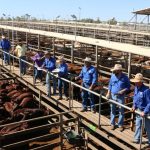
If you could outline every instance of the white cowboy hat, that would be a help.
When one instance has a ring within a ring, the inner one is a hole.
[[[59,56],[57,62],[63,62],[64,60],[64,56]]]
[[[143,75],[141,73],[137,73],[133,79],[130,79],[131,82],[143,82]]]
[[[6,38],[5,37],[5,35],[2,35],[2,39]]]
[[[114,68],[111,69],[111,71],[122,70],[123,70],[122,65],[120,64],[115,64]]]
[[[86,62],[91,62],[93,60],[91,58],[87,57],[83,60]]]
[[[52,54],[48,51],[47,51],[43,54],[47,55],[51,55]]]

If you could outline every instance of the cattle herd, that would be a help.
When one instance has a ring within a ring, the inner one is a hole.
[[[14,83],[16,82],[6,80],[2,80],[1,82],[0,80],[0,126],[3,125],[21,121],[30,119],[47,115],[53,113],[49,110],[47,110],[43,105],[42,108],[39,108],[38,103],[37,103],[33,94],[28,88],[26,88],[19,83]],[[48,123],[48,120],[44,119],[46,120],[41,121],[27,122],[16,124],[11,125],[3,126],[0,128],[0,135],[12,134],[18,131],[24,130],[28,128],[32,128],[36,126],[42,125]],[[3,143],[10,143],[15,141],[3,141]],[[18,139],[13,139],[16,140]]]

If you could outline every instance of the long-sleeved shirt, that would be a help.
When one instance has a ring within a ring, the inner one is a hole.
[[[63,63],[58,66],[59,71],[58,74],[59,77],[67,77],[68,75],[68,66],[65,62]]]
[[[118,77],[114,74],[112,74],[110,79],[108,88],[111,92],[113,94],[118,94],[118,92],[124,89],[128,90],[126,91],[130,90],[130,83],[129,78],[124,74],[122,72],[120,77]]]
[[[146,102],[146,106],[144,110],[145,115],[146,114],[150,114],[150,89],[149,89],[145,91],[144,92],[144,99]]]
[[[0,41],[0,45],[3,50],[5,51],[9,51],[11,46],[10,41],[8,39],[4,39]]]
[[[43,60],[40,59],[43,57],[43,54],[40,54],[38,53],[36,54],[32,57],[30,58],[35,62],[35,66],[41,67],[43,63]]]
[[[98,77],[97,71],[96,71],[95,67],[91,66],[87,68],[88,67],[84,66],[81,71],[81,72],[79,76],[83,81],[83,83],[85,83],[89,85],[93,84],[93,85],[97,83]]]
[[[17,45],[15,51],[17,52],[17,56],[20,57],[25,56],[25,52],[26,54],[27,49],[25,45],[19,46],[21,45]]]
[[[56,62],[55,58],[51,57],[49,58],[45,58],[44,62],[43,63],[42,67],[44,67],[49,71],[53,71],[56,67]]]
[[[147,100],[146,102],[145,97],[147,97],[146,94],[143,93],[149,88],[143,84],[141,87],[136,87],[138,86],[135,87],[134,92],[133,105],[135,109],[140,109],[141,111],[145,111],[144,110],[147,105]],[[149,97],[149,102],[150,100],[150,96]],[[148,93],[150,94],[150,92]]]

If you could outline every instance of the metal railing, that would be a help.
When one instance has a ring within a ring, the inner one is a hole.
[[[0,136],[0,148],[3,149],[9,149],[16,148],[30,143],[28,142],[32,142],[37,141],[54,137],[59,137],[59,143],[58,141],[55,145],[59,146],[61,150],[63,149],[63,145],[64,133],[66,130],[65,128],[70,128],[70,126],[65,126],[63,125],[72,122],[74,122],[78,120],[77,118],[63,119],[65,115],[70,113],[73,111],[69,111],[67,112],[63,112],[58,114],[54,114],[40,117],[26,120],[21,121],[7,124],[3,125],[0,125],[0,129],[9,127],[19,125],[26,123],[33,123],[36,121],[42,122],[42,121],[46,119],[47,121],[48,122],[41,125],[36,126],[26,129],[18,131],[12,133],[2,134]],[[57,128],[55,127],[59,127],[59,131],[55,133],[50,133],[44,134],[42,133],[35,137],[30,137],[28,136],[29,134],[40,133],[40,131],[50,130],[52,128]],[[52,118],[56,118],[57,116],[57,120],[53,123],[48,121],[52,119]],[[18,137],[24,136],[24,140],[21,140],[23,139]],[[16,138],[16,142],[11,142]],[[76,123],[74,123],[74,126],[79,125]],[[47,147],[47,144],[44,146]],[[48,146],[52,145],[54,144],[51,144]],[[5,142],[7,141],[8,143]],[[11,140],[12,138],[12,141]]]
[[[54,74],[51,72],[43,70],[45,72],[51,74],[49,75],[56,77],[54,78],[58,78],[68,83],[71,90],[69,90],[69,97],[70,95],[69,100],[69,109],[70,111],[73,107],[73,95],[72,95],[73,93],[72,88],[73,90],[73,86],[77,87],[83,90],[91,93],[99,98],[99,117],[97,125],[100,129],[101,125],[101,107],[102,103],[101,100],[102,98],[110,103],[116,104],[118,106],[123,107],[123,108],[128,110],[130,111],[133,109],[125,105],[119,103],[111,99],[107,99],[106,97],[102,95],[102,90],[100,90],[100,93],[97,93],[91,90],[85,88],[80,85],[79,85],[74,82],[73,82],[70,80],[63,78],[57,76],[59,75]],[[19,60],[19,58],[11,54],[4,51],[0,50],[3,53],[5,53],[9,55],[9,57],[11,57]],[[30,66],[34,67],[34,64],[28,62],[24,60],[20,60],[22,61],[29,65]],[[141,150],[142,141],[142,137],[144,136],[141,136],[140,143],[140,148]],[[141,112],[137,111],[134,112],[139,115],[141,114]],[[143,122],[142,120],[142,124],[141,128],[145,127],[144,126],[144,121]],[[11,73],[11,64],[10,62],[10,66],[9,69]],[[33,78],[33,84],[35,87],[34,80],[34,75]],[[145,116],[149,119],[150,119],[150,116]],[[42,91],[39,90],[39,95]],[[3,65],[3,59],[2,61],[2,67]],[[144,118],[143,116],[143,121],[144,119]],[[140,134],[143,135],[143,133]],[[23,79],[23,76],[22,77]],[[40,95],[39,96],[40,98]]]

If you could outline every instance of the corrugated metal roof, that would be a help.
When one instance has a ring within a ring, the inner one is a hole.
[[[4,25],[0,25],[0,28],[12,30],[12,29],[18,31],[23,32],[27,32],[29,33],[42,35],[50,37],[54,37],[58,38],[72,41],[76,41],[82,43],[88,44],[95,45],[102,47],[123,52],[126,52],[139,55],[150,57],[150,47],[140,46],[133,45],[131,44],[121,43],[109,41],[97,39],[86,37],[78,36],[66,34],[61,33],[57,33],[45,31],[39,30],[30,29],[17,27],[6,26]]]
[[[145,8],[147,9],[138,10],[133,12],[133,13],[143,15],[150,15],[150,8]]]

